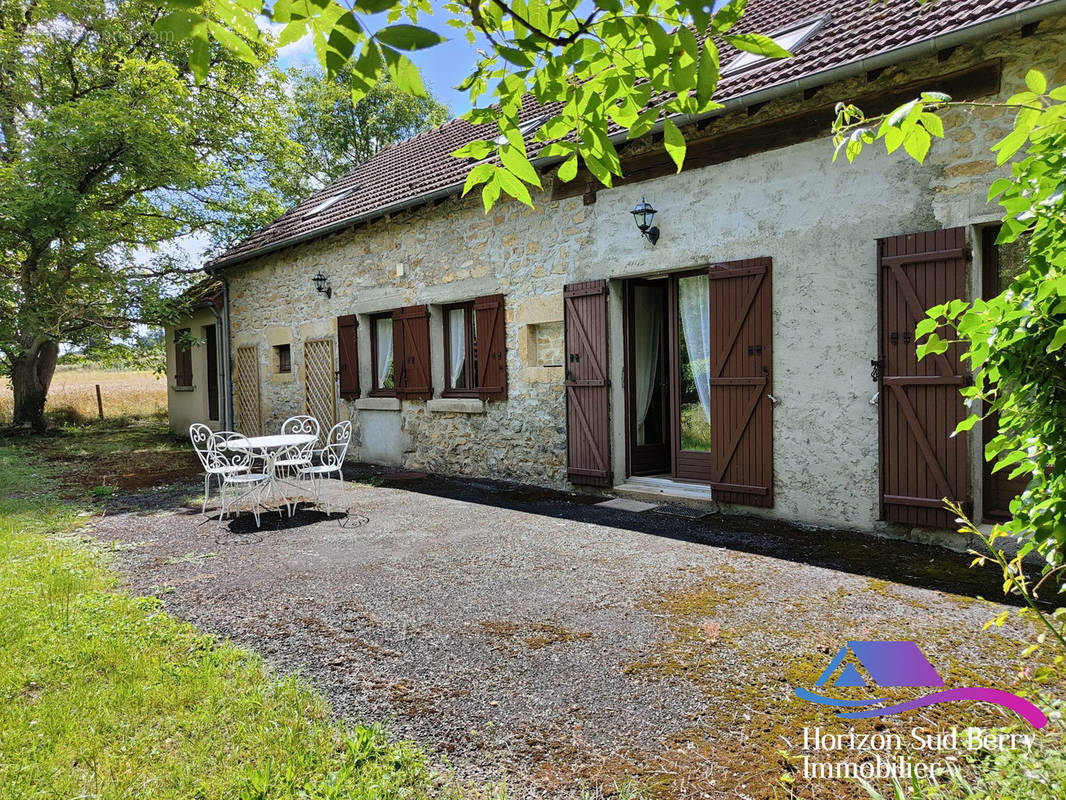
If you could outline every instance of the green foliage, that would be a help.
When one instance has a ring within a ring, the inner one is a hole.
[[[283,162],[264,165],[270,172],[269,181],[279,194],[279,203],[290,206],[368,159],[384,146],[404,139],[447,121],[449,110],[431,96],[417,97],[402,91],[387,77],[382,78],[368,90],[358,104],[352,105],[350,88],[352,73],[349,65],[332,77],[310,70],[292,70],[288,75],[288,136],[302,149],[299,157]],[[246,225],[250,230],[255,221],[248,219]]]
[[[1045,76],[1033,69],[1026,77],[1027,89],[1009,98],[1001,107],[1014,115],[1013,130],[993,148],[1001,165],[1010,162],[1011,176],[993,182],[988,199],[997,198],[1005,213],[998,244],[1028,241],[1027,266],[1000,295],[990,300],[956,301],[929,309],[915,330],[919,357],[944,352],[951,342],[961,342],[975,382],[961,391],[972,414],[958,426],[958,434],[971,428],[987,414],[999,414],[999,432],[985,447],[985,458],[996,463],[993,469],[1028,479],[1027,489],[1011,503],[1012,520],[995,528],[994,538],[1009,535],[1023,539],[1022,556],[1036,549],[1054,570],[1066,563],[1066,460],[1061,455],[1066,445],[1066,234],[1066,87],[1049,89]],[[927,94],[885,117],[867,121],[855,106],[839,105],[836,132],[837,151],[854,160],[864,145],[881,139],[890,152],[902,143],[909,154],[921,162],[927,150],[926,137],[944,134],[935,112],[957,104],[945,96]]]
[[[1012,519],[986,535],[957,505],[947,503],[957,516],[961,532],[983,542],[985,550],[975,553],[975,565],[995,561],[1002,571],[1004,592],[1019,595],[1026,604],[1021,614],[1037,623],[1040,633],[1022,655],[1032,660],[1049,649],[1049,657],[1026,668],[1025,676],[1040,683],[1059,679],[1066,658],[1066,607],[1048,611],[1037,603],[1042,589],[1056,593],[1066,566],[1066,462],[1061,455],[1066,445],[1066,180],[1066,86],[1050,89],[1044,74],[1032,69],[1026,76],[1026,89],[998,106],[1015,117],[1012,131],[993,148],[999,165],[1010,163],[1011,176],[993,182],[988,199],[997,198],[1004,210],[1003,225],[996,244],[1018,243],[1026,248],[1025,265],[1001,294],[989,300],[955,301],[931,308],[915,328],[919,358],[945,352],[952,343],[961,343],[975,382],[961,390],[971,414],[957,426],[956,435],[970,430],[988,414],[998,414],[999,432],[985,447],[985,458],[1013,478],[1026,477],[1028,486],[1010,505]],[[978,777],[968,782],[959,771],[933,783],[894,784],[890,797],[944,800],[1024,800],[1063,795],[1066,789],[1061,706],[1041,697],[1042,705],[1054,705],[1052,731],[1040,737],[1034,753],[1010,750],[979,755],[972,765]],[[943,94],[928,93],[884,117],[869,120],[853,105],[839,104],[835,130],[836,153],[854,161],[865,146],[881,140],[890,153],[902,145],[909,155],[921,163],[932,139],[945,134],[937,113],[948,107],[998,104],[955,103]],[[1046,562],[1038,581],[1027,577],[1025,557],[1038,552]],[[1003,546],[1005,537],[1015,537],[1021,548],[1009,555]],[[1006,611],[985,626],[1002,626],[1009,616]],[[871,798],[885,797],[869,786]]]
[[[259,200],[258,188],[244,178],[263,159],[283,161],[290,145],[277,102],[282,78],[231,54],[232,41],[210,47],[211,73],[193,81],[194,48],[164,30],[178,19],[154,28],[164,10],[149,0],[89,1],[72,6],[64,0],[13,0],[0,5],[0,243],[0,374],[12,376],[19,404],[27,387],[41,404],[59,341],[78,347],[108,336],[127,337],[137,319],[161,320],[174,313],[173,288],[166,279],[194,269],[160,243],[225,224]],[[259,61],[269,60],[272,48],[254,32],[244,47]]]
[[[24,446],[0,445],[0,699],[0,739],[3,743],[0,778],[4,797],[185,798],[343,799],[416,798],[445,796],[417,751],[409,745],[389,743],[379,728],[345,728],[333,722],[324,700],[298,678],[273,678],[254,655],[201,634],[165,613],[159,599],[131,597],[116,590],[117,579],[104,562],[103,554],[75,536],[84,510],[59,498],[56,479]]]
[[[209,6],[227,30],[213,26],[196,0],[167,0],[174,11],[157,24],[189,40],[192,69],[202,79],[211,72],[208,54],[216,44],[254,62],[256,57],[232,37],[253,37],[257,14],[285,26],[278,41],[285,45],[310,34],[319,60],[328,75],[347,77],[354,102],[359,103],[386,75],[403,91],[423,97],[427,94],[418,70],[403,53],[438,45],[440,36],[417,23],[434,10],[447,16],[446,24],[476,43],[480,35],[490,43],[459,87],[468,92],[474,109],[464,116],[474,123],[496,123],[500,134],[456,155],[463,158],[492,159],[474,169],[463,193],[480,186],[486,209],[503,194],[531,204],[530,188],[540,185],[519,132],[519,113],[525,96],[532,95],[543,104],[559,104],[537,131],[537,156],[560,163],[559,179],[573,180],[581,163],[599,182],[609,186],[621,170],[612,130],[622,129],[635,138],[661,126],[668,151],[680,170],[685,156],[685,140],[671,117],[704,113],[720,107],[712,100],[721,70],[716,38],[741,50],[776,59],[789,55],[776,42],[760,34],[734,31],[748,0],[735,0],[725,5],[668,0],[514,0],[484,3],[473,0],[449,0],[436,9],[426,0],[357,0],[351,10],[337,0],[307,3],[302,0],[214,0]],[[372,30],[365,16],[386,11],[387,24]],[[713,33],[701,42],[695,32]]]

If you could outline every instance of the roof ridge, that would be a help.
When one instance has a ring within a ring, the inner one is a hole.
[[[829,16],[796,50],[795,57],[759,63],[751,68],[721,75],[714,99],[732,106],[745,104],[743,99],[782,87],[797,86],[823,75],[835,81],[841,70],[870,58],[898,64],[905,50],[913,57],[913,47],[949,34],[972,38],[1001,34],[1012,21],[1062,16],[1065,0],[941,0],[915,12],[910,3],[872,4],[865,0],[750,0],[744,19],[745,29],[777,32],[820,15]],[[281,215],[276,220],[223,252],[208,265],[216,268],[319,236],[404,206],[458,191],[471,167],[468,160],[451,157],[453,151],[483,134],[484,125],[459,115],[398,142],[393,141]],[[371,189],[347,196],[320,214],[306,216],[292,212],[307,208],[306,201],[347,182],[359,181]],[[522,98],[521,115],[553,106],[530,93]],[[654,93],[651,102],[659,106],[670,93]],[[624,131],[613,124],[607,133],[614,135]],[[417,189],[410,186],[412,173],[417,176]]]

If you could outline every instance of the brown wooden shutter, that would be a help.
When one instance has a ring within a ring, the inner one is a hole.
[[[356,314],[339,316],[337,320],[339,370],[339,389],[340,397],[345,400],[352,400],[360,397],[359,371],[357,344],[357,330],[358,324]]]
[[[967,416],[959,390],[967,378],[961,363],[962,346],[954,343],[946,353],[917,360],[914,337],[916,323],[925,317],[925,309],[966,296],[967,260],[965,229],[951,229],[879,239],[879,356],[883,367],[880,381],[881,503],[884,520],[939,528],[954,527],[954,516],[943,508],[942,497],[965,503],[969,498],[969,468],[966,436],[951,436],[958,422]],[[944,338],[952,338],[945,328],[937,332]]]
[[[709,271],[711,332],[710,337],[710,391],[712,455],[711,487],[714,498],[722,502],[768,507],[773,505],[772,334],[771,258],[758,258],[712,265]]]
[[[496,294],[475,299],[476,339],[478,378],[477,382],[479,397],[483,400],[507,400],[507,357],[505,333],[506,323],[504,310],[505,306],[504,294]]]
[[[394,362],[394,376],[397,396],[401,398],[427,400],[432,397],[432,384],[430,366],[429,323],[429,311],[427,305],[416,305],[393,310]]]
[[[564,318],[566,362],[565,382],[567,410],[568,476],[571,483],[606,486],[611,484],[609,407],[607,312],[607,281],[600,280],[567,285],[564,289]]]
[[[177,329],[174,333],[175,371],[175,381],[177,386],[184,387],[192,386],[193,382],[192,365],[192,354],[191,347],[181,340],[190,334],[190,329]]]

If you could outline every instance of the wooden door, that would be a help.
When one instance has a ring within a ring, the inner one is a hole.
[[[568,477],[572,483],[606,486],[611,484],[610,445],[607,315],[607,283],[601,280],[567,285],[564,289],[564,320],[566,363],[565,382],[567,415]]]
[[[943,508],[943,497],[964,503],[969,500],[967,436],[951,436],[958,422],[967,416],[959,390],[967,378],[960,361],[961,345],[951,345],[947,353],[918,360],[915,350],[914,333],[917,322],[925,317],[925,309],[966,296],[967,251],[964,228],[889,237],[879,241],[879,320],[881,479],[881,516],[887,521],[938,528],[954,527],[954,516]],[[950,333],[942,328],[939,335],[950,339]]]
[[[257,347],[253,346],[237,347],[235,370],[236,431],[247,436],[256,436],[261,434],[259,379]]]
[[[628,475],[662,475],[671,473],[672,435],[668,321],[669,309],[668,298],[669,282],[665,279],[655,280],[631,280],[626,283],[625,353],[627,382],[626,389],[626,435],[628,450]]]
[[[711,487],[714,499],[724,502],[767,507],[773,505],[772,308],[770,257],[711,265],[709,269],[711,323],[710,352],[711,456]]]
[[[320,427],[320,434],[323,443],[328,432],[336,422],[333,343],[331,339],[305,341],[304,349],[305,412],[318,420]]]

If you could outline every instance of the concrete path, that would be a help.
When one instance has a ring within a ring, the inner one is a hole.
[[[592,505],[598,500],[495,483],[422,478],[389,480],[364,469],[333,497],[345,516],[303,511],[281,524],[273,515],[258,533],[245,517],[223,529],[199,516],[194,485],[119,497],[115,509],[95,526],[99,539],[125,542],[119,558],[134,592],[159,594],[173,613],[260,652],[279,669],[304,671],[349,721],[382,722],[394,736],[415,740],[469,786],[506,783],[510,797],[566,797],[630,786],[659,797],[783,797],[779,776],[795,767],[786,755],[801,754],[804,726],[843,727],[826,710],[794,698],[794,686],[811,686],[839,647],[849,639],[914,639],[950,685],[1011,686],[1020,631],[1014,625],[984,633],[981,626],[1002,608],[966,595],[999,596],[996,572],[967,569],[968,556],[838,531],[814,530],[734,518],[691,519],[658,510],[632,512]],[[961,715],[962,724],[1002,724],[1004,718],[977,706],[942,712]],[[850,788],[800,783],[800,797],[846,797]],[[888,722],[889,728],[947,721],[926,717]]]

